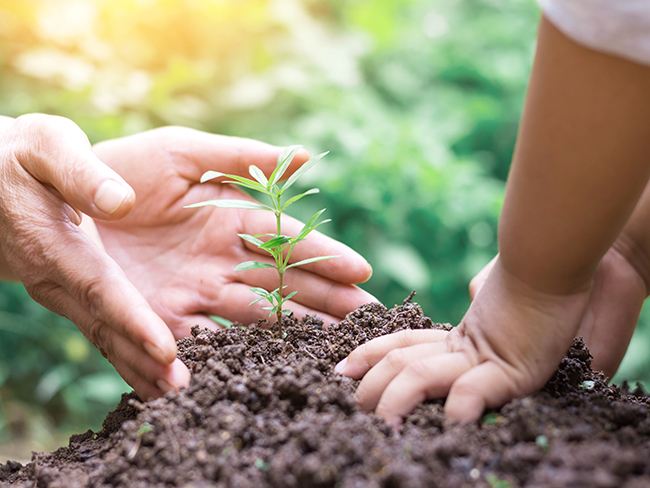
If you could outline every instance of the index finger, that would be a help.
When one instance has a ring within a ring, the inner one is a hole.
[[[249,177],[249,166],[256,165],[268,176],[272,173],[276,166],[278,158],[284,148],[251,139],[213,134],[187,128],[175,127],[168,127],[151,131],[174,155],[180,156],[179,161],[185,162],[178,169],[182,176],[196,183],[206,171],[213,170],[242,176]],[[309,159],[309,152],[303,149],[296,154],[283,177],[287,178]]]
[[[443,330],[427,329],[412,330],[410,329],[376,338],[360,346],[356,349],[345,359],[336,366],[335,371],[346,376],[356,379],[363,377],[367,372],[384,358],[392,349],[403,348],[425,343],[444,341],[449,332]]]

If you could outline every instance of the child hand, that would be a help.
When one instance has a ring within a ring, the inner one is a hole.
[[[568,348],[580,325],[589,299],[589,289],[567,295],[551,295],[532,289],[507,271],[497,259],[479,294],[458,327],[448,333],[434,330],[406,331],[378,338],[358,348],[345,360],[337,366],[337,371],[352,378],[363,378],[356,393],[356,401],[366,411],[374,410],[389,424],[396,425],[418,404],[426,399],[446,397],[445,412],[449,419],[461,421],[473,421],[479,419],[485,408],[499,406],[512,399],[533,392],[545,384]]]
[[[639,266],[634,264],[633,254],[628,240],[623,233],[601,260],[594,276],[593,285],[587,308],[576,335],[582,336],[594,358],[592,365],[594,369],[603,371],[610,378],[614,376],[624,356],[636,326],[643,303],[647,295],[645,280]],[[470,297],[474,301],[485,282],[497,258],[496,257],[473,278],[469,287]]]

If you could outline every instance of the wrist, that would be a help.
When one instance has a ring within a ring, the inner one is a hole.
[[[554,367],[555,361],[560,359],[577,330],[586,308],[591,290],[591,286],[579,291],[565,294],[551,293],[537,289],[510,272],[498,258],[487,279],[458,328],[461,335],[469,335],[479,351],[492,351],[512,365],[527,361],[533,350],[543,350],[550,354],[547,359],[550,368]]]
[[[572,269],[567,263],[552,263],[547,259],[536,258],[529,254],[525,255],[518,249],[510,253],[508,248],[502,247],[499,254],[499,260],[504,272],[513,280],[517,282],[526,289],[549,296],[566,296],[589,291],[591,288],[598,261],[590,265]]]

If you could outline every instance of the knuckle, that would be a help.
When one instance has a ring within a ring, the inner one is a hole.
[[[78,125],[69,119],[64,117],[39,113],[20,115],[16,120],[15,123],[20,127],[35,131],[48,134],[62,130],[78,129]]]
[[[450,389],[449,396],[453,395],[459,397],[471,397],[480,396],[480,392],[475,384],[469,381],[466,381],[462,379],[457,379],[452,385]]]
[[[63,117],[43,114],[27,114],[17,118],[14,126],[19,142],[15,147],[14,154],[23,165],[29,162],[48,165],[51,170],[57,169],[59,165],[53,165],[49,162],[54,154],[58,154],[62,150],[89,144],[87,137],[77,124],[71,120]]]
[[[371,355],[369,343],[364,343],[355,349],[348,357],[348,363],[353,362],[355,363],[360,362],[365,364],[369,364],[369,359]]]
[[[86,337],[100,352],[105,358],[111,358],[113,354],[111,342],[109,339],[109,330],[101,320],[93,319],[83,328],[82,332]]]
[[[415,340],[417,333],[414,329],[407,329],[396,333],[394,337],[396,342],[396,347],[400,348],[405,347],[412,345]]]
[[[403,370],[405,375],[418,379],[428,379],[431,377],[430,373],[430,369],[428,363],[424,360],[418,359],[410,362],[404,366]]]
[[[61,117],[42,114],[27,114],[21,116],[16,119],[16,129],[23,133],[28,134],[30,146],[35,146],[41,149],[45,148],[58,140],[58,136],[61,131],[68,129],[72,126],[77,127],[71,120]]]
[[[79,295],[82,306],[94,316],[103,308],[104,297],[105,293],[105,286],[101,279],[94,276],[79,284]]]
[[[408,359],[403,349],[394,349],[388,352],[384,358],[384,360],[389,367],[393,369],[402,369],[408,364]]]
[[[26,277],[23,283],[27,292],[32,299],[54,312],[65,316],[64,305],[64,301],[62,296],[56,292],[57,286],[51,283],[33,276]]]

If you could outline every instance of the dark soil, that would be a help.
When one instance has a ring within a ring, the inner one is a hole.
[[[108,415],[101,431],[72,436],[69,445],[51,454],[35,454],[27,466],[10,462],[0,466],[0,485],[73,488],[82,487],[318,487],[591,487],[650,488],[650,436],[649,399],[640,391],[632,392],[608,385],[605,376],[590,369],[590,355],[581,340],[576,340],[544,390],[506,405],[500,411],[487,414],[479,424],[445,426],[441,400],[419,405],[395,434],[377,416],[359,411],[353,400],[356,382],[335,374],[332,368],[358,345],[380,335],[407,328],[449,328],[424,317],[418,305],[407,302],[389,311],[380,304],[369,304],[350,314],[343,322],[323,330],[321,321],[311,318],[285,327],[286,341],[277,338],[261,324],[245,329],[236,327],[217,333],[194,329],[192,337],[179,342],[181,358],[194,374],[190,388],[144,405],[133,394],[125,395],[115,411]]]

